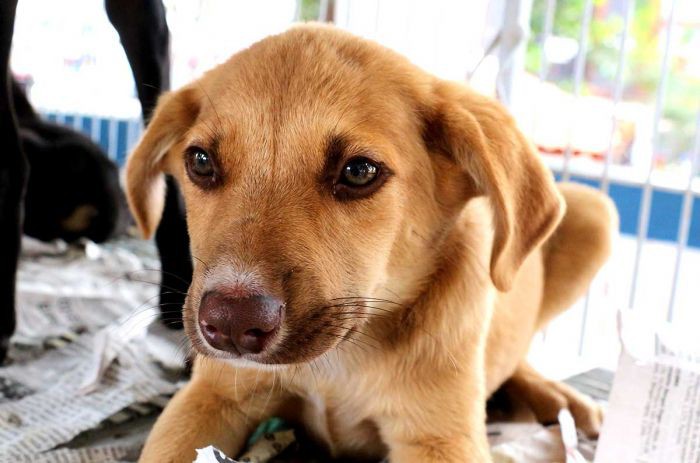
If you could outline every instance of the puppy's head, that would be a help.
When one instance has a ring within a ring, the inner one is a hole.
[[[331,28],[307,25],[264,40],[238,54],[191,85],[162,97],[145,135],[129,159],[127,174],[128,199],[143,234],[149,237],[157,227],[163,207],[164,173],[175,176],[184,195],[195,270],[184,313],[186,330],[198,351],[209,355],[272,364],[299,363],[318,356],[359,332],[363,324],[386,317],[421,294],[444,253],[441,245],[467,202],[478,196],[489,197],[493,212],[493,241],[489,240],[490,276],[497,289],[507,290],[521,262],[551,231],[561,216],[561,203],[550,176],[499,104],[457,85],[438,80],[387,49]]]

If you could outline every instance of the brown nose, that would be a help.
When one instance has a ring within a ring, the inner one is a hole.
[[[210,291],[203,295],[199,310],[199,321],[202,333],[207,342],[216,349],[239,354],[252,353],[260,353],[270,342],[278,331],[281,322],[284,305],[280,300],[269,296],[232,297],[220,292]]]

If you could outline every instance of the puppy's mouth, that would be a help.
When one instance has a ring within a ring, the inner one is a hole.
[[[184,316],[185,331],[193,347],[198,354],[230,361],[240,365],[279,366],[307,363],[337,348],[342,348],[341,344],[347,343],[352,347],[365,349],[373,344],[364,332],[363,327],[372,315],[365,309],[346,302],[320,304],[309,310],[297,311],[290,307],[285,307],[278,325],[268,330],[262,329],[254,329],[250,332],[239,334],[221,333],[222,329],[214,327],[200,316],[201,307]]]

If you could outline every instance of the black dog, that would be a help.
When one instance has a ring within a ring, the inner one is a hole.
[[[60,238],[70,242],[85,236],[96,242],[102,242],[111,236],[119,223],[121,197],[118,168],[106,155],[100,147],[81,134],[62,126],[42,120],[34,111],[19,85],[13,80],[13,102],[19,125],[20,137],[30,168],[25,200],[24,234],[46,241]]]
[[[4,358],[10,337],[15,327],[15,280],[23,221],[24,199],[29,173],[28,157],[22,148],[23,137],[29,147],[35,141],[27,134],[20,135],[14,106],[9,67],[9,59],[17,0],[1,0],[0,5],[0,147],[0,268],[0,361]],[[162,0],[106,0],[105,5],[109,19],[119,34],[135,79],[144,121],[148,121],[160,93],[169,88],[169,35]],[[181,327],[181,314],[171,308],[182,306],[192,273],[189,245],[181,199],[173,181],[168,181],[168,190],[163,218],[155,237],[162,263],[161,304],[165,309],[162,317],[168,326]]]

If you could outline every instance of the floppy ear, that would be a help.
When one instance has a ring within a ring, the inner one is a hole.
[[[127,160],[126,169],[126,193],[130,209],[144,238],[149,238],[155,232],[162,215],[165,197],[164,158],[169,151],[181,138],[197,117],[199,109],[193,88],[185,88],[178,91],[164,94],[160,97],[155,112],[140,141]]]
[[[525,258],[552,233],[564,214],[564,203],[554,184],[552,175],[539,158],[533,146],[518,129],[513,119],[498,102],[478,94],[460,84],[437,80],[427,111],[425,133],[427,146],[449,156],[471,179],[476,186],[478,193],[488,195],[493,206],[495,232],[490,264],[490,272],[493,283],[500,291],[507,291],[511,286],[516,273]]]

